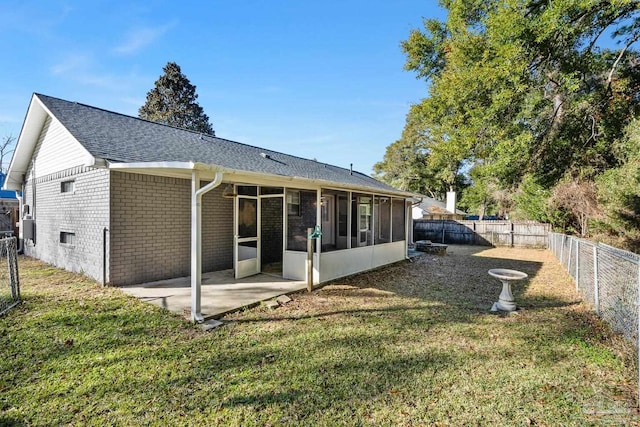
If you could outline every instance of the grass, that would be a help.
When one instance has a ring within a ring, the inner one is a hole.
[[[274,311],[259,307],[227,316],[223,327],[205,333],[176,316],[84,278],[26,258],[20,259],[24,303],[0,319],[0,425],[231,425],[254,426],[306,425],[330,426],[343,425],[550,425],[640,425],[635,400],[637,376],[633,348],[594,316],[574,292],[572,283],[548,251],[451,247],[447,257],[422,256],[413,263],[405,262],[333,283],[317,291],[292,295],[294,301]],[[498,315],[487,312],[499,294],[500,284],[485,273],[493,267],[514,268],[527,272],[531,280],[515,287],[516,302],[524,309],[512,315]]]

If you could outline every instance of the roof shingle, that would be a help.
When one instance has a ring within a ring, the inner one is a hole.
[[[386,192],[396,192],[400,191],[362,173],[339,167],[274,151],[145,120],[101,109],[40,94],[36,94],[42,103],[93,156],[113,162],[167,162],[171,161],[198,162],[233,170],[253,172],[290,177],[314,179],[369,188]]]

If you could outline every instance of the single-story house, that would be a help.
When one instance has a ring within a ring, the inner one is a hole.
[[[319,225],[323,235],[315,243],[313,280],[316,284],[402,260],[407,257],[407,237],[410,233],[412,194],[392,188],[360,172],[174,127],[40,94],[33,94],[5,181],[5,188],[21,192],[20,234],[25,254],[69,270],[81,272],[109,285],[130,285],[170,278],[191,276],[193,320],[199,320],[201,272],[233,269],[237,278],[268,271],[294,280],[305,280],[308,229]]]
[[[413,205],[412,210],[412,219],[455,220],[463,220],[467,214],[456,207],[456,192],[451,191],[447,193],[447,198],[446,202],[442,202],[430,197],[422,196],[418,198],[418,202]]]

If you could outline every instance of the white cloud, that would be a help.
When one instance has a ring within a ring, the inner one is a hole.
[[[95,65],[92,55],[81,53],[75,54],[69,54],[60,61],[51,67],[50,70],[53,75],[65,78],[81,84],[102,87],[112,87],[117,86],[117,79],[107,75],[101,75],[92,71]]]
[[[153,43],[171,28],[175,24],[166,24],[162,26],[153,28],[152,27],[140,28],[131,31],[123,42],[112,50],[117,54],[128,55],[133,54]]]
[[[140,83],[141,77],[133,72],[126,74],[121,74],[105,72],[101,71],[104,67],[96,60],[93,55],[84,53],[77,53],[75,54],[69,54],[57,63],[50,67],[51,74],[62,80],[85,86],[93,87],[117,93],[122,93]]]
[[[60,75],[77,72],[77,71],[86,69],[91,63],[92,59],[88,55],[80,53],[81,54],[68,54],[63,60],[56,64],[51,67],[50,70],[54,75]]]

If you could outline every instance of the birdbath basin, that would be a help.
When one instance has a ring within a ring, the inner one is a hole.
[[[528,276],[526,273],[515,270],[505,269],[492,269],[488,271],[489,275],[496,278],[502,282],[503,287],[498,301],[493,304],[491,311],[496,311],[500,310],[505,311],[516,311],[516,306],[511,289],[511,283],[515,281],[526,279]]]

